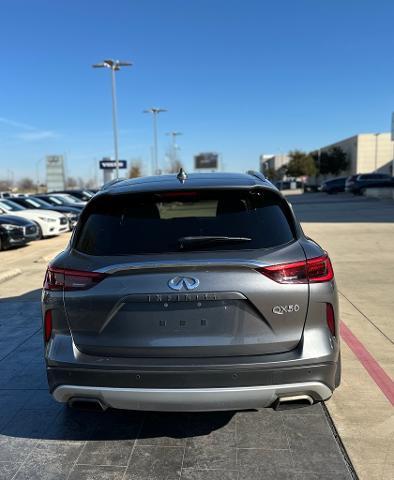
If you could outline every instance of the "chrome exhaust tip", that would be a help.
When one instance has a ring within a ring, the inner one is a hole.
[[[304,394],[298,395],[289,395],[279,396],[277,400],[275,401],[273,406],[275,410],[286,410],[299,408],[303,408],[307,406],[313,405],[314,399],[310,395]]]
[[[103,412],[107,410],[108,406],[100,400],[95,398],[81,397],[73,397],[68,400],[67,404],[70,408],[87,411],[92,411]]]

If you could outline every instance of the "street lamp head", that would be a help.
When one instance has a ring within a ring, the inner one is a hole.
[[[167,109],[155,107],[151,107],[151,108],[144,110],[143,113],[151,113],[155,115],[156,115],[163,112],[167,112]]]
[[[183,135],[183,133],[182,132],[174,131],[170,131],[172,132],[167,132],[166,135],[171,136],[176,136]]]
[[[107,59],[103,61],[103,62],[92,65],[93,68],[108,68],[116,71],[121,69],[119,68],[121,67],[131,66],[134,64],[130,63],[132,62],[115,60],[109,59]]]

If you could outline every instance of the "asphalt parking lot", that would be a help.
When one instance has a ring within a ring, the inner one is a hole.
[[[279,412],[268,409],[258,411],[197,414],[163,414],[110,411],[103,413],[73,411],[55,403],[48,394],[42,358],[43,354],[39,297],[47,257],[61,249],[69,238],[64,236],[37,242],[23,249],[1,253],[3,268],[21,268],[22,274],[0,284],[0,479],[94,479],[173,480],[178,479],[203,480],[290,479],[323,480],[355,478],[353,466],[361,479],[394,479],[393,454],[393,418],[388,399],[358,360],[347,344],[343,342],[344,374],[343,385],[327,404],[328,410],[321,405]],[[328,249],[332,255],[341,294],[342,318],[368,349],[386,373],[393,373],[391,305],[393,283],[387,271],[394,254],[388,244],[394,232],[394,202],[377,201],[340,195],[332,197],[319,194],[289,196],[306,232]],[[388,275],[378,293],[373,277],[378,274]],[[371,264],[364,275],[367,259]],[[375,300],[376,309],[371,304],[371,298]],[[349,453],[352,466],[343,448]]]

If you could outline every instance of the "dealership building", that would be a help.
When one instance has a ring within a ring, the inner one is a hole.
[[[272,170],[277,170],[288,163],[290,159],[289,159],[288,155],[280,154],[272,155],[274,154],[264,154],[260,156],[260,172],[265,173],[269,170],[274,169]]]
[[[328,152],[335,147],[339,147],[347,154],[347,158],[349,162],[349,168],[342,174],[347,175],[359,173],[369,173],[374,172],[385,173],[393,175],[394,143],[391,139],[391,133],[368,133],[364,134],[359,134],[313,150],[312,153],[317,153],[319,149],[321,153]],[[277,155],[260,155],[260,171],[264,173],[271,169],[277,170],[290,161],[288,155],[279,154]]]
[[[391,139],[391,133],[368,133],[366,134],[359,134],[351,137],[320,148],[320,152],[327,152],[335,147],[341,148],[347,155],[349,162],[349,167],[346,173],[349,174],[379,172],[393,175],[392,167],[393,165],[394,147],[394,143]]]

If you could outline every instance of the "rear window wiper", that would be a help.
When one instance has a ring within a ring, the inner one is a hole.
[[[195,246],[199,246],[212,244],[223,243],[232,243],[247,242],[252,240],[251,238],[247,237],[220,236],[219,236],[187,236],[178,238],[178,243],[179,249],[184,249],[189,248]]]

